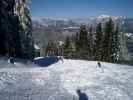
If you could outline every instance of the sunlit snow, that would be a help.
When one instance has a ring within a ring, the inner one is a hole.
[[[107,63],[101,63],[103,68],[104,72],[100,69],[96,68],[97,64],[98,63],[93,61],[73,60],[64,60],[64,64],[60,61],[48,67],[44,68],[38,66],[33,64],[27,64],[15,63],[15,65],[12,65],[7,62],[9,61],[0,60],[0,100],[78,100],[78,97],[75,90],[79,89],[85,93],[86,93],[89,98],[89,100],[133,100],[133,66],[122,65]]]

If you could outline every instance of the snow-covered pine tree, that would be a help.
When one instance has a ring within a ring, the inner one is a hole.
[[[111,18],[110,18],[108,22],[106,22],[105,27],[104,39],[103,44],[103,61],[111,62],[114,63],[118,62],[120,54],[120,40],[119,27],[117,24],[116,29],[115,29],[114,25],[115,27],[114,23]]]
[[[125,33],[121,32],[120,35],[120,58],[119,59],[121,63],[130,61],[131,57],[129,54],[127,46],[126,36]]]
[[[29,3],[29,0],[15,0],[16,4],[15,2],[16,6],[15,4],[15,10],[14,8],[15,13],[19,18],[21,28],[20,29],[21,35],[20,33],[21,37],[21,43],[23,58],[32,59],[34,56],[34,44],[32,34],[32,25],[30,16],[30,12],[28,7]]]
[[[119,30],[119,26],[117,25],[115,30],[112,34],[111,48],[111,62],[115,63],[119,61],[120,49],[120,37]]]

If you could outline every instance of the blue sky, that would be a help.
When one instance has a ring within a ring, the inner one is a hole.
[[[133,17],[133,0],[31,0],[31,6],[30,4],[31,9],[31,13],[33,17],[81,17],[98,16],[103,14],[107,15],[118,16],[124,16]]]

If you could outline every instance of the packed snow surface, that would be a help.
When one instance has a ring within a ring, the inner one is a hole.
[[[97,64],[98,63],[93,61],[73,60],[64,60],[63,64],[60,60],[58,63],[57,63],[45,68],[46,67],[43,68],[33,64],[27,64],[27,65],[19,63],[15,63],[15,65],[12,65],[5,61],[0,60],[0,100],[78,100],[78,96],[76,92],[77,89],[79,89],[83,92],[88,96],[89,100],[133,100],[133,66],[122,65],[107,63],[101,63],[102,65],[103,70],[99,69],[101,68],[96,68]]]

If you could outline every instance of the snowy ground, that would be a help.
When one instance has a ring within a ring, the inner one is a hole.
[[[103,73],[100,69],[96,68],[96,62],[91,61],[71,60],[64,60],[64,63],[60,62],[57,63],[50,66],[46,68],[42,68],[35,65],[28,64],[28,65],[17,63],[14,65],[9,64],[5,61],[0,60],[0,100],[78,100],[78,97],[75,90],[80,89],[85,93],[86,93],[89,98],[89,100],[133,100],[133,66],[120,65],[108,63],[102,63],[103,69],[104,67],[104,71]]]

